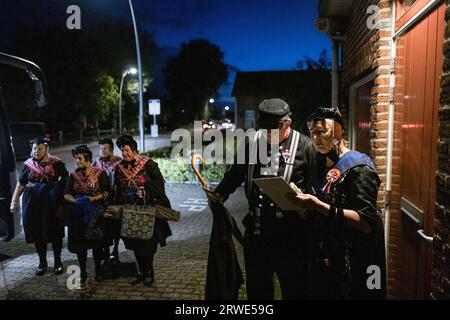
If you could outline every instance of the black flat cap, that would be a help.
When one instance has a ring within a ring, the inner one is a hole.
[[[338,109],[336,108],[331,108],[319,107],[308,117],[308,121],[310,121],[322,119],[330,119],[335,121],[340,124],[343,129],[343,121],[342,116]]]
[[[258,121],[261,128],[270,129],[274,129],[279,127],[279,124],[288,119],[291,114],[289,106],[284,100],[276,98],[262,101],[259,106]]]

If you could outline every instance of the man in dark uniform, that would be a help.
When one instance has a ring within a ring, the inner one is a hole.
[[[280,283],[283,299],[300,299],[306,297],[306,279],[307,269],[305,223],[300,214],[295,211],[282,211],[253,183],[251,179],[278,176],[283,176],[288,183],[293,182],[304,191],[309,184],[310,171],[314,163],[315,151],[311,141],[308,137],[299,133],[291,128],[290,108],[286,102],[280,99],[265,100],[259,105],[258,116],[258,123],[260,128],[266,130],[259,130],[252,143],[246,142],[244,148],[239,151],[245,151],[245,164],[240,164],[235,162],[215,190],[207,193],[209,201],[216,202],[222,202],[246,180],[246,194],[249,204],[249,212],[243,221],[245,228],[244,245],[247,297],[252,300],[259,299],[269,300],[274,299],[274,274],[277,274]],[[262,161],[255,156],[260,153],[258,148],[267,145],[267,158]],[[271,160],[268,164],[264,164],[267,160]]]

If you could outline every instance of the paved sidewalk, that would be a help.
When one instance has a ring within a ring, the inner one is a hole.
[[[159,248],[155,256],[155,284],[151,287],[145,287],[141,284],[134,286],[128,284],[129,278],[107,279],[101,283],[94,283],[95,292],[90,299],[180,299],[195,300],[204,298],[204,291],[209,243],[209,235],[212,224],[212,216],[207,205],[205,196],[199,185],[185,184],[172,184],[168,183],[165,188],[174,208],[182,212],[182,219],[178,222],[170,222],[173,234],[169,239],[166,247]],[[33,245],[26,244],[23,234],[8,243],[0,243],[0,252],[13,257],[0,263],[0,299],[79,299],[79,293],[75,290],[69,290],[66,284],[69,277],[68,273],[58,276],[53,275],[53,258],[50,244],[48,250],[48,256],[49,270],[43,277],[34,276],[34,270],[38,263],[38,258]],[[242,186],[230,198],[226,203],[238,223],[239,227],[243,230],[241,222],[247,211],[247,204]],[[131,251],[126,250],[121,241],[120,252],[121,260],[124,264],[125,273],[131,276],[134,272],[133,255]],[[71,265],[77,265],[76,256],[66,249],[67,245],[65,240],[62,256],[63,262],[66,269]],[[242,247],[236,242],[237,253],[244,272]],[[88,260],[88,273],[91,278],[94,274],[92,256]],[[241,299],[245,297],[241,289]]]

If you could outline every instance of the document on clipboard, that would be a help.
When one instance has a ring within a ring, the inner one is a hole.
[[[303,208],[300,207],[292,197],[296,195],[296,193],[282,177],[272,177],[268,178],[259,178],[251,180],[256,184],[262,189],[263,193],[267,195],[280,209],[285,210],[303,211]]]

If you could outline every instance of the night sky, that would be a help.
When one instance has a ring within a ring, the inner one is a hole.
[[[146,30],[154,32],[156,41],[160,47],[176,52],[182,42],[197,38],[205,38],[217,45],[225,52],[225,63],[244,71],[273,70],[287,70],[295,68],[297,60],[306,55],[317,59],[321,50],[326,47],[330,53],[330,44],[325,35],[317,32],[314,27],[314,22],[317,16],[317,1],[313,0],[202,0],[133,0],[135,11],[138,21]],[[116,18],[131,19],[127,0],[75,0],[71,1],[59,0],[0,0],[0,34],[2,39],[7,39],[10,31],[19,24],[34,24],[38,25],[55,24],[64,24],[67,17],[65,10],[68,4],[76,4],[80,6],[82,15],[82,28],[88,28],[90,21],[94,21],[98,15],[109,15]]]

